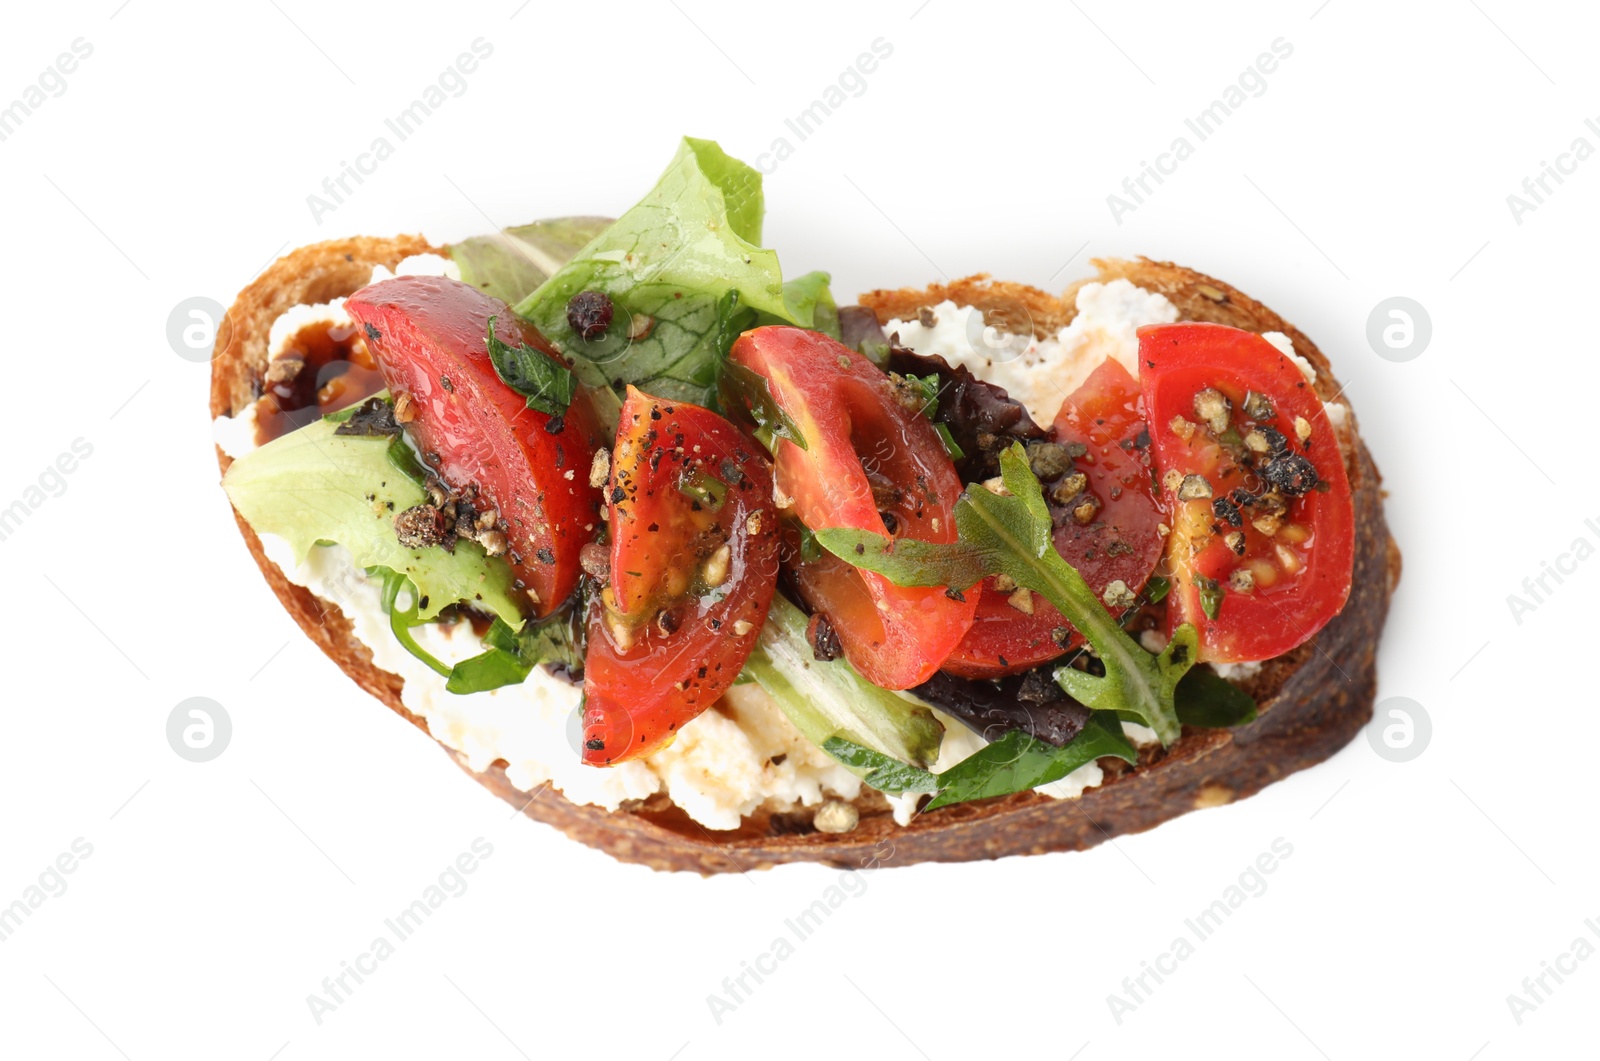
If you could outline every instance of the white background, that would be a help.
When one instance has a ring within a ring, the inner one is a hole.
[[[1600,543],[1592,395],[1600,378],[1590,324],[1600,161],[1587,161],[1518,225],[1505,199],[1599,118],[1592,11],[1522,2],[1006,5],[654,3],[626,11],[540,0],[356,6],[287,0],[191,5],[106,0],[14,8],[0,37],[0,102],[14,97],[79,36],[94,52],[0,147],[7,360],[0,507],[16,499],[80,436],[94,452],[0,549],[6,604],[0,905],[11,902],[80,836],[94,852],[0,949],[0,1054],[84,1058],[601,1057],[1046,1057],[1503,1058],[1590,1054],[1600,961],[1588,960],[1518,1025],[1505,999],[1600,919],[1592,828],[1596,560],[1585,561],[1518,623],[1505,600],[1581,537]],[[826,267],[841,294],[983,271],[1057,290],[1087,271],[1088,256],[1150,254],[1222,276],[1295,320],[1332,358],[1384,474],[1406,569],[1380,656],[1383,697],[1413,697],[1432,718],[1432,740],[1411,763],[1385,762],[1367,740],[1239,805],[1199,813],[1087,853],[881,871],[719,1026],[705,1001],[839,875],[812,865],[705,880],[621,865],[511,814],[419,734],[361,693],[299,635],[245,555],[217,482],[206,411],[207,367],[178,358],[164,333],[173,306],[198,294],[225,302],[283,249],[335,235],[420,231],[441,242],[541,216],[621,212],[648,188],[685,132],[751,160],[787,135],[795,151],[767,180],[768,238],[791,273]],[[462,897],[451,900],[319,1026],[305,1002],[478,836],[494,846]],[[338,209],[315,223],[305,200],[481,35],[494,55]],[[1105,200],[1280,36],[1294,53],[1145,203],[1116,224]],[[1106,1002],[1280,836],[1294,851],[1247,904],[1119,1025]],[[164,722],[177,701],[199,694],[224,703],[235,730],[224,755],[197,766],[168,748]],[[1394,294],[1417,299],[1432,317],[1432,343],[1409,363],[1380,360],[1365,338],[1369,311]],[[880,36],[893,55],[804,143],[783,127]]]

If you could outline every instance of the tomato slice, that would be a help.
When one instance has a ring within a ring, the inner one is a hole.
[[[920,412],[918,402],[902,396],[888,376],[859,353],[822,334],[793,327],[769,326],[746,332],[733,344],[731,360],[765,377],[776,405],[796,424],[808,447],[803,449],[786,439],[779,441],[774,473],[779,491],[793,499],[794,513],[809,528],[845,527],[938,542],[955,540],[953,509],[963,487],[933,425]],[[869,680],[888,689],[908,688],[928,679],[970,628],[977,604],[974,594],[963,600],[947,596],[944,589],[900,587],[827,554],[819,560],[800,563],[796,573],[800,591],[814,609],[828,615],[847,659]]]
[[[1140,408],[1140,385],[1119,362],[1108,358],[1064,401],[1053,423],[1052,440],[1078,454],[1063,473],[1043,483],[1055,523],[1054,546],[1104,601],[1111,588],[1108,610],[1116,614],[1132,606],[1162,557],[1164,543],[1160,528],[1165,517],[1151,481],[1150,437]],[[985,580],[973,627],[941,669],[965,678],[992,678],[1027,670],[1056,658],[1083,641],[1045,598],[1032,592],[1019,597],[1014,586],[998,585],[993,577]]]
[[[602,767],[642,756],[668,744],[679,729],[721,697],[741,669],[755,643],[776,587],[780,533],[770,468],[754,444],[727,420],[699,406],[654,398],[630,387],[622,410],[607,489],[610,506],[609,582],[591,599],[585,668],[584,763]]]
[[[345,308],[363,329],[391,393],[408,396],[416,418],[406,425],[433,470],[453,488],[474,486],[495,508],[519,584],[530,593],[537,614],[546,614],[572,593],[580,573],[579,552],[598,526],[600,493],[588,481],[594,452],[602,438],[587,398],[579,395],[563,417],[555,418],[526,407],[526,400],[498,378],[485,345],[489,318],[496,317],[497,336],[508,344],[522,343],[560,360],[553,347],[504,303],[471,286],[442,277],[404,276],[372,284],[346,299]]]
[[[1202,659],[1216,662],[1264,660],[1288,651],[1312,638],[1344,605],[1352,584],[1354,519],[1350,490],[1338,442],[1321,402],[1296,363],[1259,335],[1215,324],[1185,323],[1140,328],[1140,372],[1155,443],[1157,465],[1174,515],[1166,559],[1174,576],[1169,608],[1169,630],[1187,621],[1199,629]]]

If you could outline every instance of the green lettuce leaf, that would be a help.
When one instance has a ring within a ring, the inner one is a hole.
[[[805,633],[807,616],[780,594],[774,597],[754,650],[741,673],[761,685],[805,738],[826,749],[829,738],[838,737],[899,762],[923,768],[936,762],[944,728],[929,709],[865,681],[846,661],[817,662]]]
[[[1176,685],[1195,662],[1199,640],[1192,625],[1180,626],[1163,652],[1156,656],[1144,650],[1122,629],[1080,575],[1054,548],[1051,522],[1038,479],[1032,474],[1022,445],[1014,444],[1000,459],[1003,494],[977,483],[969,486],[955,507],[958,541],[946,545],[908,539],[893,541],[875,533],[842,528],[818,529],[817,540],[824,548],[854,565],[880,573],[897,584],[907,586],[945,586],[964,591],[989,574],[1003,574],[1045,597],[1086,639],[1104,665],[1104,677],[1063,666],[1055,671],[1056,682],[1071,696],[1092,709],[1120,712],[1154,729],[1164,746],[1175,742],[1182,731],[1174,702]]]
[[[394,454],[403,463],[413,456],[400,439],[337,436],[335,420],[320,420],[269,443],[231,463],[222,484],[235,508],[258,534],[272,534],[287,541],[298,563],[318,544],[337,543],[347,548],[360,568],[382,567],[410,581],[417,589],[417,619],[432,619],[447,605],[460,601],[472,602],[517,627],[523,623],[523,595],[513,588],[510,564],[487,556],[475,542],[459,541],[451,554],[438,547],[411,549],[398,542],[393,527],[394,515],[426,500],[422,484],[403,471],[390,454],[395,446],[406,451]]]
[[[720,341],[726,338],[727,294],[735,291],[740,311],[809,326],[820,298],[797,292],[794,310],[787,303],[777,254],[759,247],[764,206],[759,172],[724,153],[714,142],[687,138],[653,190],[514,308],[575,362],[574,369],[586,385],[633,384],[659,397],[708,404],[715,383]],[[610,296],[616,310],[605,335],[586,341],[567,323],[566,306],[574,296],[590,289]]]
[[[783,294],[788,313],[787,320],[805,325],[836,339],[840,339],[840,331],[838,307],[830,289],[831,275],[825,272],[814,271],[783,283]]]
[[[487,235],[472,237],[450,246],[447,252],[460,270],[462,280],[509,304],[518,303],[557,271],[606,228],[613,223],[613,219],[596,217],[571,217],[538,221]]]

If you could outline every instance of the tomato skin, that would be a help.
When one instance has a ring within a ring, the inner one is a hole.
[[[458,488],[474,482],[500,513],[514,571],[534,600],[536,614],[546,615],[572,593],[580,574],[579,553],[598,525],[600,493],[587,482],[593,455],[602,438],[588,398],[578,396],[558,425],[546,414],[526,407],[526,400],[500,380],[488,356],[485,340],[490,316],[496,317],[497,336],[509,344],[523,343],[559,360],[556,351],[533,327],[514,315],[506,304],[466,284],[443,277],[405,276],[370,284],[347,299],[344,308],[364,329],[391,393],[411,396],[417,417],[405,426],[442,480]]]
[[[1064,401],[1053,423],[1052,441],[1083,446],[1086,454],[1074,461],[1073,470],[1087,477],[1087,491],[1100,506],[1089,523],[1066,517],[1054,532],[1055,549],[1081,574],[1098,596],[1120,579],[1132,594],[1140,593],[1159,562],[1165,546],[1160,527],[1166,517],[1152,487],[1149,437],[1140,403],[1140,385],[1119,362],[1108,358]],[[1024,671],[1056,658],[1083,642],[1081,635],[1039,594],[1031,594],[1033,615],[1025,614],[1007,602],[1009,594],[996,589],[993,577],[985,579],[973,628],[942,667],[944,671],[966,678],[993,678]]]
[[[1139,329],[1141,375],[1158,464],[1174,517],[1167,557],[1173,576],[1168,619],[1169,631],[1186,622],[1199,629],[1201,660],[1220,662],[1265,660],[1305,643],[1342,609],[1351,588],[1355,533],[1350,489],[1337,437],[1320,400],[1297,365],[1260,335],[1214,324],[1186,323]],[[1241,436],[1253,428],[1276,433],[1277,452],[1269,454],[1234,444],[1197,422],[1196,395],[1209,388],[1221,393],[1230,402],[1229,430]],[[1205,476],[1213,498],[1180,499],[1181,479],[1188,474]],[[1303,492],[1303,477],[1286,478],[1285,468],[1304,467],[1307,460],[1323,487]],[[1251,391],[1268,399],[1272,415],[1256,417],[1245,412]],[[1241,570],[1250,572],[1247,588],[1233,582]],[[1309,430],[1305,441],[1296,434],[1297,419]],[[1238,534],[1239,553],[1226,542],[1230,534]],[[1238,523],[1230,520],[1230,503],[1240,511]],[[1207,616],[1208,595],[1216,617]],[[1192,422],[1192,433],[1176,417]]]
[[[630,387],[622,411],[607,490],[611,511],[610,582],[590,599],[585,667],[584,763],[603,767],[643,756],[668,744],[679,729],[721,697],[742,668],[757,639],[776,586],[780,532],[769,467],[759,448],[723,418],[699,406],[656,399]],[[719,506],[697,500],[707,488],[723,495]]]
[[[793,512],[810,529],[841,527],[938,542],[955,540],[953,511],[963,487],[934,427],[918,410],[901,403],[888,376],[857,352],[819,333],[793,327],[769,326],[745,332],[734,344],[729,357],[766,378],[775,402],[797,425],[809,448],[802,449],[786,439],[779,442],[774,474],[779,489],[794,500]],[[801,592],[814,609],[828,615],[847,658],[865,678],[886,689],[904,689],[921,683],[934,673],[970,627],[977,607],[976,593],[957,601],[940,588],[897,587],[878,574],[863,571],[829,554],[801,564],[796,573]],[[891,513],[895,527],[891,534],[882,513]]]

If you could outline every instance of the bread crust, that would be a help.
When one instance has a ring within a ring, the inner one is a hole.
[[[1087,848],[1120,835],[1143,831],[1181,814],[1247,797],[1271,782],[1326,759],[1353,738],[1370,717],[1376,684],[1375,652],[1399,570],[1399,554],[1384,519],[1380,476],[1352,421],[1346,457],[1356,516],[1354,579],[1346,608],[1310,643],[1267,663],[1247,687],[1261,705],[1258,721],[1230,730],[1188,730],[1173,747],[1145,749],[1135,769],[1112,764],[1103,783],[1076,800],[1059,800],[1032,792],[945,808],[898,827],[881,795],[863,792],[859,827],[843,836],[812,831],[805,814],[759,811],[734,830],[711,833],[661,795],[615,812],[569,801],[547,785],[529,794],[510,784],[502,761],[479,773],[468,768],[463,755],[441,744],[462,769],[521,812],[613,857],[663,870],[742,872],[792,862],[817,862],[846,867],[961,861]],[[231,415],[255,399],[267,355],[267,333],[274,318],[292,305],[348,295],[367,282],[376,263],[392,268],[407,255],[439,250],[417,236],[333,240],[299,249],[277,262],[241,293],[229,316],[213,369],[211,415]],[[1339,389],[1325,356],[1306,337],[1269,309],[1225,283],[1168,262],[1095,260],[1101,281],[1120,277],[1168,296],[1184,319],[1218,322],[1254,331],[1284,331],[1318,371],[1318,393],[1331,398]],[[253,530],[234,513],[248,548],[272,590],[311,640],[363,688],[426,733],[426,722],[403,707],[401,677],[377,668],[339,608],[293,583],[265,555]],[[913,317],[918,307],[946,300],[1014,314],[1021,305],[1037,334],[1050,334],[1072,320],[1075,285],[1060,298],[1024,285],[991,282],[983,275],[920,290],[873,291],[861,298],[882,320]],[[231,461],[218,450],[223,471]]]

